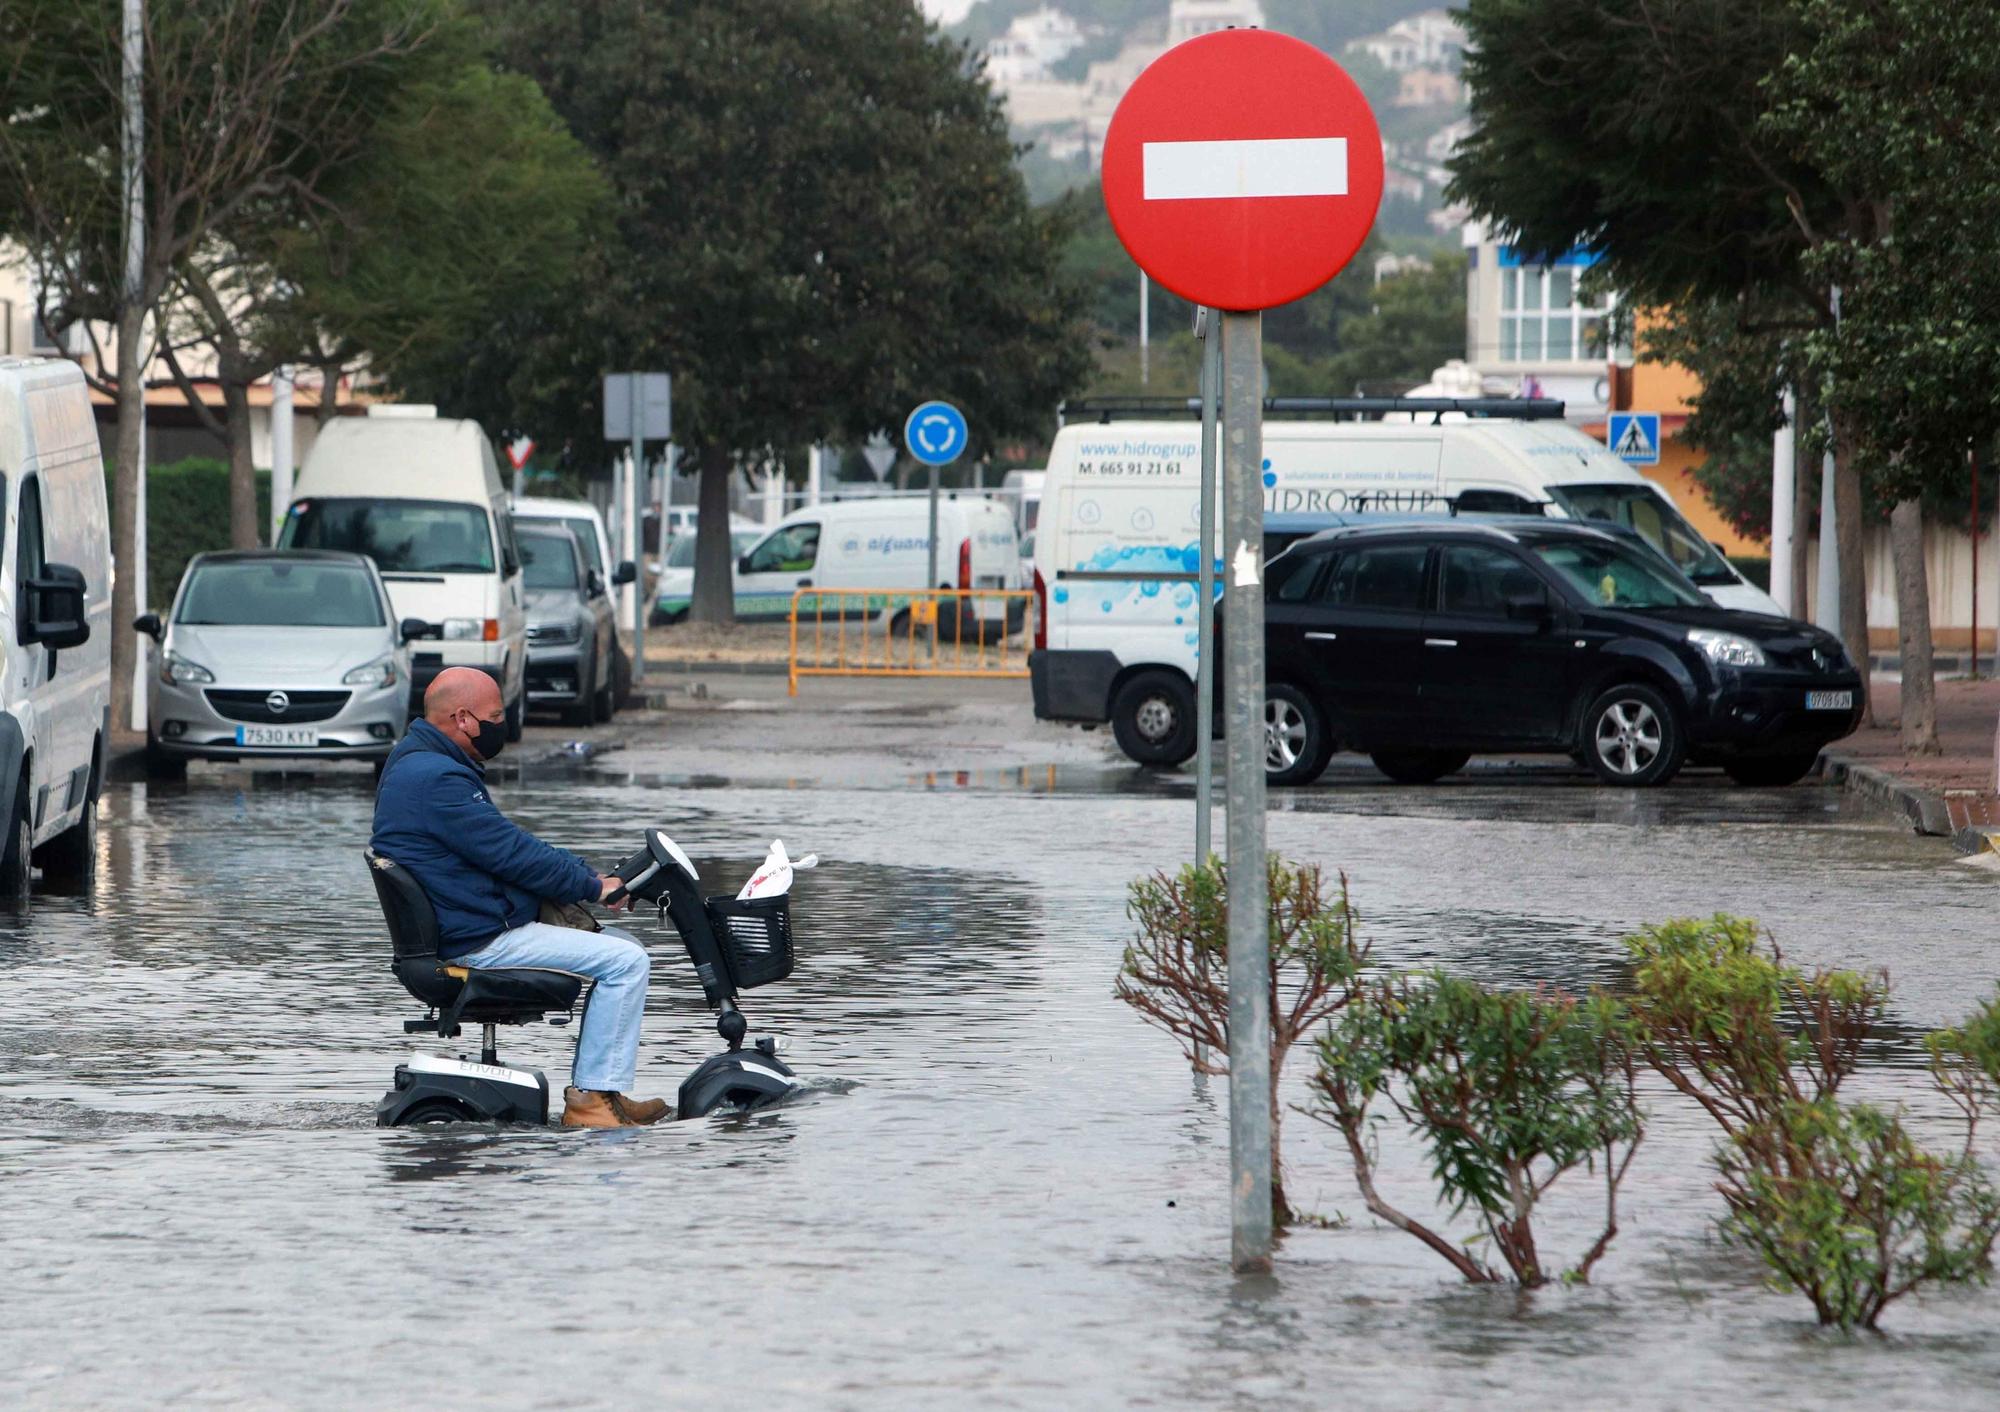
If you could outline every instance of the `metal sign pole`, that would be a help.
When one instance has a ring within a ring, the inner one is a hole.
[[[631,463],[624,485],[623,557],[637,565],[641,557],[642,537],[640,526],[640,484],[645,467],[644,450],[645,417],[642,410],[641,375],[634,373],[632,378]],[[632,677],[635,684],[643,683],[644,652],[641,583],[636,579],[622,588],[632,636]]]
[[[929,554],[927,591],[938,588],[938,556],[940,467],[935,463],[929,466],[928,488],[929,492]]]
[[[1215,535],[1217,409],[1220,338],[1215,311],[1200,308],[1197,313],[1197,333],[1202,341],[1200,384],[1202,427],[1200,480],[1197,661],[1196,824],[1195,862],[1203,867],[1212,854],[1211,836],[1212,814],[1214,559]]]
[[[1269,1270],[1272,1237],[1271,1164],[1270,966],[1265,859],[1265,658],[1262,571],[1262,395],[1261,312],[1221,314],[1223,534],[1227,579],[1224,610],[1229,642],[1226,676],[1228,708],[1225,736],[1228,861],[1229,1067],[1231,1160],[1232,1266],[1239,1272]]]

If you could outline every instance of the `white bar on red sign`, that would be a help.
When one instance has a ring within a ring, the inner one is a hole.
[[[1142,150],[1144,200],[1172,200],[1342,196],[1348,192],[1347,138],[1289,138],[1269,139],[1143,143]]]

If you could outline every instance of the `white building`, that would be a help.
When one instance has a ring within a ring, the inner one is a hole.
[[[1462,26],[1444,9],[1433,9],[1395,22],[1384,33],[1350,42],[1348,50],[1368,53],[1390,72],[1403,73],[1422,68],[1457,69],[1466,40],[1466,34]]]
[[[1172,47],[1200,35],[1230,28],[1264,27],[1265,19],[1260,0],[1173,0],[1169,11],[1168,46]]]
[[[1051,81],[1053,67],[1083,44],[1086,33],[1070,15],[1049,5],[1014,20],[1006,32],[990,44],[986,52],[986,72],[996,88],[1011,95],[1019,85],[1042,84]]]
[[[1545,261],[1499,243],[1484,226],[1474,222],[1463,227],[1463,243],[1467,253],[1467,363],[1478,373],[1512,383],[1519,395],[1558,397],[1566,403],[1566,419],[1577,423],[1603,420],[1608,406],[1611,351],[1606,344],[1607,318],[1615,304],[1609,293],[1587,298],[1581,285],[1596,256],[1589,251],[1570,251]]]

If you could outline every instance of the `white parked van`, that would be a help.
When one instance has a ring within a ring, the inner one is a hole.
[[[929,501],[927,496],[879,496],[824,504],[791,512],[738,559],[736,610],[741,618],[785,618],[795,591],[801,587],[905,590],[924,589],[929,569]],[[988,497],[945,495],[938,505],[938,588],[1013,590],[1020,581],[1019,540],[1009,508]],[[1006,613],[1006,599],[977,600],[974,609],[983,620],[996,621]],[[902,606],[892,602],[883,607],[894,615]]]
[[[102,456],[86,384],[79,367],[65,360],[0,358],[0,478],[4,478],[5,546],[0,561],[0,736],[0,818],[6,830],[0,857],[0,893],[15,900],[25,895],[37,863],[48,881],[76,887],[89,879],[95,860],[95,823],[109,720],[111,558]]]
[[[280,539],[281,547],[351,551],[373,557],[399,617],[429,622],[434,636],[413,645],[413,705],[440,671],[451,666],[473,666],[493,676],[501,686],[510,740],[519,739],[524,708],[526,655],[521,564],[508,499],[489,440],[475,422],[436,418],[433,408],[373,407],[365,418],[338,418],[322,430],[299,473]]]
[[[1198,420],[1073,422],[1059,430],[1050,455],[1033,565],[1046,633],[1029,659],[1038,717],[1119,726],[1119,715],[1193,708],[1196,631],[1194,575],[1198,567],[1200,432]],[[1556,419],[1489,416],[1436,423],[1428,416],[1400,422],[1269,421],[1264,427],[1264,510],[1272,518],[1361,513],[1522,513],[1616,522],[1648,540],[1722,606],[1777,615],[1775,602],[1739,574],[1686,520],[1665,493],[1592,438]],[[1131,685],[1142,674],[1157,688],[1148,693]]]

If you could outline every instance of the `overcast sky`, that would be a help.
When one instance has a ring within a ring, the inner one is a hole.
[[[971,6],[974,0],[919,0],[920,7],[929,15],[947,24],[957,21]]]

